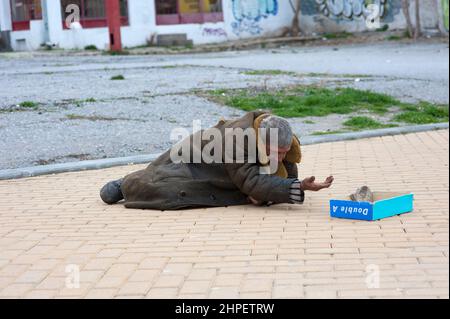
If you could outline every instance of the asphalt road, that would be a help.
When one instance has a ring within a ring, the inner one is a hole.
[[[449,104],[449,52],[447,43],[427,43],[403,44],[390,42],[367,45],[348,45],[337,48],[327,46],[302,48],[290,47],[278,49],[186,55],[130,56],[93,56],[63,55],[57,52],[32,54],[28,53],[0,54],[0,169],[109,157],[115,157],[160,152],[171,145],[170,132],[175,127],[191,127],[193,119],[200,119],[205,127],[213,124],[221,117],[237,117],[243,112],[212,103],[193,94],[193,90],[263,86],[273,88],[294,84],[320,83],[331,86],[350,86],[390,94],[406,101],[427,101]],[[303,119],[290,120],[295,130],[302,136],[326,129],[337,129],[346,117],[333,115],[315,120],[316,124],[306,124]],[[300,75],[255,76],[242,73],[247,69],[268,70],[281,70],[300,73]],[[32,101],[39,104],[38,109],[25,111],[15,106],[25,101]],[[110,77],[121,74],[125,77],[125,81],[111,81]]]

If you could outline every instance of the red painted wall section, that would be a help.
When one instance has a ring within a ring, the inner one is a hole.
[[[109,32],[110,50],[116,52],[122,50],[121,35],[121,24],[120,9],[119,0],[105,0],[107,21]]]

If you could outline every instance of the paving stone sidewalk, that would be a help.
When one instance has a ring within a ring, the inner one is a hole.
[[[99,199],[98,190],[107,181],[145,166],[128,166],[102,170],[70,173],[0,182],[0,278],[0,297],[39,298],[341,298],[449,298],[449,130],[305,146],[300,172],[302,176],[314,174],[320,179],[331,173],[337,178],[333,189],[308,195],[303,206],[283,205],[261,208],[249,206],[165,212],[124,209],[122,205],[106,206]],[[376,190],[410,191],[415,193],[415,209],[413,213],[373,222],[331,219],[328,212],[328,199],[346,195],[365,183]],[[78,268],[80,284],[77,289],[76,282]],[[370,287],[379,279],[379,288]]]

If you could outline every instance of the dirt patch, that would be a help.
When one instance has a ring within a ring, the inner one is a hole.
[[[93,158],[90,154],[70,154],[65,156],[60,156],[49,159],[40,159],[34,162],[35,165],[45,165],[58,163],[65,162],[72,160],[88,160]]]
[[[65,116],[67,117],[61,119],[62,121],[67,120],[79,120],[98,121],[130,121],[147,122],[144,120],[119,117],[109,117],[97,115],[85,115],[69,114]]]

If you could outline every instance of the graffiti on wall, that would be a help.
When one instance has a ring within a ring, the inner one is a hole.
[[[263,30],[260,24],[260,20],[267,18],[271,15],[277,15],[278,11],[278,0],[232,0],[232,9],[235,21],[231,25],[234,33],[238,36],[244,33],[248,33],[252,35],[259,35]]]
[[[202,30],[202,34],[203,36],[220,37],[226,37],[228,36],[226,31],[224,29],[220,28],[205,28]]]
[[[370,1],[362,0],[316,0],[316,2],[319,6],[320,11],[327,16],[344,17],[349,19],[353,19],[355,17],[360,17],[362,16],[366,18],[370,16],[374,11],[369,7],[375,5],[379,9],[378,13],[380,18],[385,15],[387,0],[374,0]]]

